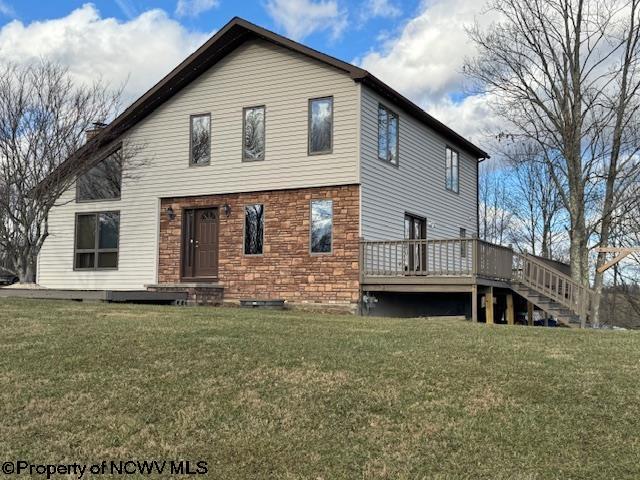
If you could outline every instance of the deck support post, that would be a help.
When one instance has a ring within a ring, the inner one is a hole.
[[[528,326],[533,326],[533,314],[534,308],[533,304],[529,301],[527,301],[527,322]]]
[[[472,287],[471,298],[471,306],[472,318],[472,322],[477,323],[478,321],[478,287],[475,283]]]
[[[493,287],[489,286],[485,295],[485,308],[486,324],[494,324],[494,308],[493,301],[494,297],[493,292]]]
[[[514,325],[515,323],[515,316],[514,307],[513,296],[510,292],[506,297],[506,314],[507,324],[510,325]]]

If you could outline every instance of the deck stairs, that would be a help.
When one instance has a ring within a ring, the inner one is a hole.
[[[554,268],[537,257],[526,254],[513,253],[513,272],[510,284],[512,290],[542,310],[548,313],[561,322],[569,324],[578,322],[583,328],[586,324],[587,319],[595,302],[595,292],[591,289],[577,283],[570,277]]]

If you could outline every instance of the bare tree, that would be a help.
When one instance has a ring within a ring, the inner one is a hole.
[[[501,244],[507,243],[510,237],[510,230],[513,213],[509,210],[508,188],[505,173],[496,163],[484,162],[481,166],[480,172],[479,193],[480,238],[489,242]]]
[[[552,249],[560,243],[563,231],[561,209],[561,203],[556,185],[551,181],[547,165],[541,157],[539,148],[536,144],[527,143],[512,145],[501,153],[506,162],[510,188],[507,205],[514,216],[511,231],[511,241],[521,250],[550,259],[554,258]]]
[[[74,184],[75,177],[59,167],[63,161],[76,153],[85,143],[85,132],[97,121],[104,121],[113,117],[119,105],[120,91],[112,91],[99,82],[89,86],[75,85],[65,68],[48,62],[41,62],[24,66],[4,65],[0,68],[0,248],[6,259],[4,269],[18,276],[21,282],[34,282],[36,258],[48,234],[47,216],[62,194]],[[85,148],[87,169],[91,164],[91,152]],[[46,188],[41,187],[46,178]]]
[[[570,253],[573,279],[584,284],[589,284],[589,243],[595,235],[602,245],[607,245],[612,215],[619,206],[616,201],[625,184],[637,180],[637,166],[632,163],[637,152],[638,96],[640,87],[639,10],[640,0],[493,0],[489,7],[499,15],[500,20],[484,33],[477,25],[468,31],[479,52],[477,57],[466,62],[465,71],[485,91],[496,97],[495,110],[510,124],[515,139],[535,142],[540,146],[570,221]],[[595,277],[597,289],[602,277]]]

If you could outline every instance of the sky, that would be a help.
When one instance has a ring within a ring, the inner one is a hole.
[[[484,26],[492,21],[490,15],[484,12],[483,0],[97,0],[90,2],[79,0],[0,0],[0,62],[26,62],[44,58],[66,65],[77,80],[89,83],[97,78],[116,86],[125,85],[125,101],[131,102],[151,87],[232,18],[238,16],[324,52],[367,69],[440,120],[481,146],[497,121],[492,116],[487,98],[483,94],[470,95],[462,71],[463,59],[474,54],[473,46],[466,38],[465,27],[477,22]]]

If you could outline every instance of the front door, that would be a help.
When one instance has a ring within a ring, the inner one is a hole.
[[[205,208],[185,211],[183,230],[183,277],[194,279],[216,279],[218,274],[218,241],[219,217],[217,208]]]

